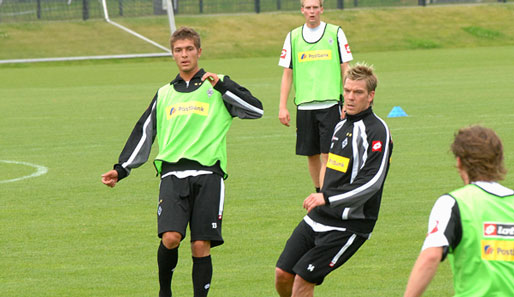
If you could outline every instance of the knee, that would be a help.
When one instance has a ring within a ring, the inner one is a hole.
[[[176,232],[165,232],[162,236],[162,242],[164,246],[168,249],[173,249],[177,248],[180,244],[182,237],[180,233]]]
[[[293,282],[294,281],[294,277],[295,275],[285,271],[277,267],[275,273],[275,280],[276,284],[289,284]]]
[[[210,255],[210,250],[211,246],[210,241],[207,241],[199,240],[197,241],[193,241],[191,244],[192,255],[195,257],[205,257]]]

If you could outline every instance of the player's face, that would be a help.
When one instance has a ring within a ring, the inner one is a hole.
[[[178,67],[180,72],[189,73],[198,71],[198,60],[201,54],[201,49],[196,48],[193,40],[187,39],[183,39],[181,40],[177,40],[174,42],[172,51],[173,57]]]
[[[314,28],[320,25],[321,19],[321,15],[323,12],[323,8],[321,5],[320,0],[305,0],[303,6],[301,7],[301,11],[305,18],[307,26],[311,28]]]
[[[354,115],[359,113],[369,108],[373,100],[375,92],[374,91],[368,92],[366,86],[366,81],[362,80],[354,80],[346,79],[344,86],[344,109],[348,115]]]

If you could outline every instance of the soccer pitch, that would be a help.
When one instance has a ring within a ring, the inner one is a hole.
[[[100,183],[100,175],[111,168],[138,118],[149,104],[156,90],[173,79],[177,72],[173,61],[136,61],[8,66],[0,68],[0,161],[0,289],[0,296],[156,296],[158,291],[156,255],[159,240],[156,236],[156,211],[159,180],[150,161],[130,175],[112,190]],[[514,188],[514,96],[511,89],[514,84],[514,46],[465,49],[441,49],[355,54],[354,61],[364,61],[375,66],[379,79],[374,109],[389,125],[394,143],[392,162],[382,201],[380,217],[371,239],[344,265],[326,279],[324,284],[316,289],[316,296],[401,296],[425,235],[429,211],[438,196],[462,185],[449,149],[455,131],[464,125],[479,124],[495,129],[503,140],[507,167],[511,171],[503,185]],[[281,72],[277,57],[199,61],[200,65],[208,71],[226,74],[252,91],[264,103],[265,117],[254,121],[234,120],[228,139],[229,177],[227,181],[223,232],[226,243],[212,250],[214,274],[209,297],[274,296],[274,266],[287,238],[303,216],[302,201],[313,189],[307,170],[306,159],[294,155],[295,129],[282,126],[277,119]],[[182,244],[173,282],[174,296],[192,296],[190,249],[188,238]],[[450,296],[453,292],[449,264],[445,262],[424,296]],[[47,174],[20,180],[15,179],[33,174],[37,168],[12,161],[44,166],[48,169]],[[386,118],[393,106],[401,106],[409,117]],[[294,117],[294,108],[290,100],[290,111]]]

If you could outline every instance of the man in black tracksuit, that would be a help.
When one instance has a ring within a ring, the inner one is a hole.
[[[392,148],[391,136],[386,123],[373,113],[372,107],[377,81],[372,68],[362,65],[356,65],[348,70],[344,83],[344,95],[345,101],[343,109],[347,115],[334,129],[324,181],[320,193],[313,193],[305,199],[303,205],[308,213],[296,228],[287,243],[277,263],[276,274],[276,289],[281,297],[288,296],[299,297],[313,296],[315,286],[321,284],[326,276],[348,260],[370,236],[378,216],[383,187],[388,170]]]

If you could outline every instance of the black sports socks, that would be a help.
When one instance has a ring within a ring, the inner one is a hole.
[[[209,290],[213,272],[212,266],[211,255],[199,258],[193,257],[193,268],[192,275],[194,291],[194,297],[206,297]]]
[[[159,293],[159,297],[172,297],[171,286],[171,281],[173,273],[178,261],[178,248],[172,249],[171,250],[166,248],[161,241],[160,245],[158,249],[158,254],[157,258],[158,262],[159,278],[160,289]]]

